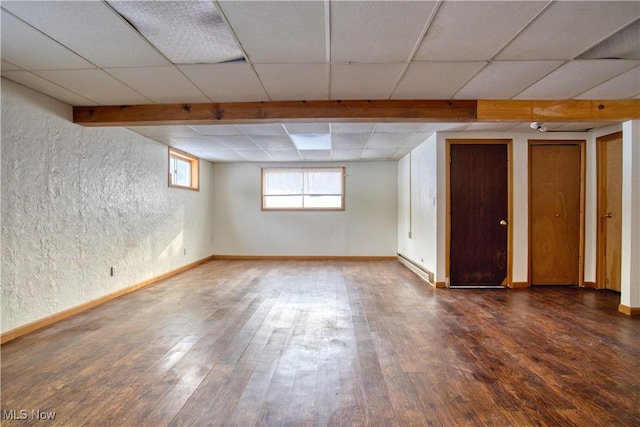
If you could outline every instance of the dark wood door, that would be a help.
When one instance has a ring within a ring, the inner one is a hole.
[[[463,285],[504,285],[507,277],[508,247],[508,144],[450,144],[450,286]]]
[[[577,144],[553,144],[535,144],[530,146],[530,277],[532,285],[579,285],[580,271],[581,184],[581,147]]]

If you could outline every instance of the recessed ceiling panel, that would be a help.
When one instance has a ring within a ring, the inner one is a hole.
[[[270,153],[271,157],[276,161],[288,162],[291,161],[298,161],[302,160],[302,158],[297,150],[286,150],[284,151],[274,151]]]
[[[489,60],[531,20],[549,3],[544,1],[444,1],[438,11],[436,17],[429,27],[426,36],[415,55],[413,60]]]
[[[640,59],[640,19],[639,19],[601,42],[578,57],[581,59]]]
[[[171,139],[181,146],[189,147],[190,149],[205,152],[209,150],[224,150],[229,148],[213,140],[214,137],[200,136],[198,137],[172,137]]]
[[[40,76],[61,86],[84,97],[103,105],[142,104],[149,104],[151,101],[113,77],[101,70],[97,69],[91,70],[66,70],[44,71],[35,72]]]
[[[419,43],[425,26],[437,2],[427,1],[335,1],[330,3],[331,29],[331,59],[332,63],[341,62],[379,63],[408,61],[415,47]]]
[[[210,100],[174,66],[166,67],[115,68],[111,69],[105,69],[105,71],[127,85],[135,89],[143,95],[154,102],[159,103],[206,103]]]
[[[83,97],[62,87],[32,73],[25,71],[2,71],[2,77],[3,77],[25,86],[73,106],[86,106],[97,105],[97,103],[89,99]]]
[[[609,79],[621,74],[638,65],[639,61],[627,60],[576,60],[568,63],[553,72],[541,80],[517,95],[514,99],[566,99],[571,98],[593,88]]]
[[[636,67],[626,72],[613,78],[575,97],[577,99],[623,99],[630,98],[640,93],[640,67]]]
[[[203,154],[202,156],[203,159],[213,162],[245,162],[246,160],[235,152],[228,150],[210,150]]]
[[[457,92],[454,98],[459,99],[508,99],[514,96],[549,73],[564,63],[561,61],[501,61],[491,63],[484,68],[467,83],[461,90]]]
[[[572,59],[630,23],[640,16],[640,2],[634,1],[556,1],[538,18],[497,55],[495,59],[508,60],[537,60]]]
[[[301,156],[302,156],[303,160],[314,161],[331,161],[331,150],[305,150],[300,152]]]
[[[169,64],[167,60],[154,48],[120,16],[104,2],[98,1],[3,1],[1,6],[87,60],[100,67],[156,66]]]
[[[419,123],[377,123],[375,130],[376,133],[412,133],[420,129],[420,127],[423,125]]]
[[[1,52],[2,58],[26,70],[49,70],[71,68],[95,68],[92,64],[76,54],[9,13],[2,11],[1,16]],[[7,2],[2,2],[3,7]]]
[[[270,162],[274,161],[273,157],[268,154],[267,152],[263,151],[239,151],[236,153],[247,161],[252,162]]]
[[[412,133],[374,133],[367,146],[367,148],[383,149],[392,148],[398,148],[407,146],[411,146],[415,144],[415,139]]]
[[[404,64],[333,64],[331,67],[331,99],[388,99],[398,81],[405,66]]]
[[[333,134],[340,134],[363,133],[369,133],[375,131],[376,123],[333,123],[331,129]]]
[[[393,99],[449,99],[481,68],[486,64],[483,62],[431,62],[427,63],[412,63],[392,96]]]
[[[249,124],[245,125],[238,125],[238,128],[243,132],[248,135],[287,135],[287,132],[282,124]]]
[[[255,69],[269,96],[273,100],[325,100],[329,98],[329,64],[256,64]]]
[[[242,52],[212,1],[109,1],[110,5],[128,21],[148,40],[174,64],[217,63],[241,59],[245,59]]]
[[[251,69],[250,65],[244,62],[228,62],[230,63],[213,64],[181,65],[177,67],[208,97],[214,102],[235,102],[264,101],[269,100],[260,81],[253,70]]]
[[[220,1],[219,5],[250,61],[255,64],[264,63],[323,63],[327,61],[327,51],[325,29],[325,5],[323,1]]]

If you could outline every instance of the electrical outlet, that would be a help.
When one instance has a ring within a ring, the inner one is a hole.
[[[115,276],[116,274],[116,267],[114,266],[113,265],[110,269],[110,274],[111,276]]]

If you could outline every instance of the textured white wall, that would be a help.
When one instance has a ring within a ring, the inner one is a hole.
[[[437,219],[437,200],[438,196],[437,175],[437,136],[433,135],[401,160],[399,164],[399,179],[398,183],[399,205],[398,253],[431,272],[436,273],[438,256],[437,249],[438,228]]]
[[[7,331],[159,275],[212,254],[212,164],[201,161],[201,188],[199,192],[167,188],[167,147],[123,129],[109,128],[85,128],[71,123],[71,107],[18,85],[2,79],[1,228],[2,333]],[[116,276],[110,277],[110,266],[116,266]]]
[[[627,307],[640,308],[640,302],[640,120],[624,122],[623,127],[623,140],[622,203],[622,227],[621,292],[621,303]]]
[[[261,165],[245,163],[215,164],[214,169],[214,253],[222,255],[295,255],[368,256],[395,256],[397,248],[397,162],[362,162],[343,164],[324,164],[324,166],[346,166],[346,211],[304,212],[261,211]],[[288,164],[284,166],[303,166],[303,164]]]

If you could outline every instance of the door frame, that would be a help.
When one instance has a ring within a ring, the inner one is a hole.
[[[622,131],[602,136],[596,138],[597,178],[597,229],[598,229],[596,241],[597,248],[596,265],[596,278],[595,289],[606,289],[605,242],[606,244],[605,233],[605,224],[604,219],[606,212],[607,189],[606,174],[606,144],[610,141],[618,139],[622,139]]]
[[[580,149],[580,197],[579,230],[580,234],[579,238],[578,283],[578,287],[584,287],[584,266],[585,244],[585,220],[586,164],[586,140],[528,139],[528,157],[528,220],[528,255],[527,276],[528,286],[532,287],[532,280],[531,276],[532,268],[531,264],[532,262],[532,217],[531,212],[532,208],[531,197],[532,170],[531,163],[531,151],[533,146],[548,145],[577,145]]]
[[[491,139],[446,139],[446,212],[445,265],[446,287],[450,288],[450,261],[451,239],[451,189],[450,187],[451,145],[461,144],[472,145],[481,145],[498,144],[507,146],[507,185],[508,191],[507,214],[508,227],[507,228],[507,274],[504,285],[508,287],[513,287],[512,278],[513,248],[513,229],[512,225],[513,221],[512,215],[513,209],[513,169],[512,165],[513,153],[513,139],[503,139],[493,138]]]

